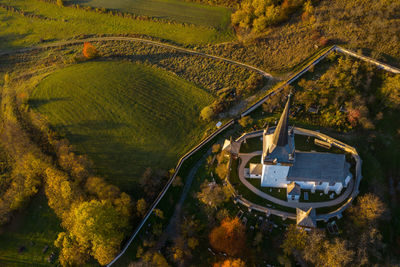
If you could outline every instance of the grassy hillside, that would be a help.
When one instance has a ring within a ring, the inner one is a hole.
[[[70,2],[77,4],[110,9],[115,9],[124,12],[134,13],[134,14],[160,18],[183,23],[189,23],[199,25],[213,27],[225,31],[230,24],[230,10],[223,7],[216,7],[200,4],[187,2],[180,0],[116,0],[112,1],[104,0],[79,0]]]
[[[6,49],[14,47],[20,47],[32,45],[44,41],[52,41],[69,38],[83,34],[137,34],[150,36],[171,41],[177,43],[186,45],[195,44],[203,44],[228,41],[234,38],[228,33],[221,33],[217,30],[209,27],[158,22],[145,20],[138,20],[127,18],[67,7],[59,7],[55,4],[47,3],[36,0],[1,0],[0,3],[16,8],[19,10],[42,17],[41,19],[37,18],[30,18],[22,15],[16,12],[10,12],[3,8],[0,8],[0,49]]]
[[[23,211],[17,212],[10,224],[0,230],[0,266],[53,266],[47,260],[52,251],[58,254],[58,249],[54,247],[53,243],[61,229],[59,220],[47,204],[47,199],[42,191],[35,196],[27,207]],[[46,245],[48,249],[43,251]]]
[[[211,103],[212,98],[208,93],[165,71],[138,64],[126,62],[91,62],[76,65],[59,70],[42,81],[32,94],[30,102],[35,109],[47,116],[51,124],[60,130],[65,132],[67,137],[77,148],[79,152],[87,154],[94,162],[99,174],[126,191],[130,191],[135,187],[135,183],[146,167],[166,169],[174,167],[177,160],[183,153],[201,139],[205,124],[198,121],[200,108]]]

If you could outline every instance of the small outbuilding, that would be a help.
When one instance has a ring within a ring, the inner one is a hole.
[[[231,140],[226,139],[223,146],[222,150],[226,151],[235,156],[237,156],[239,153],[241,144],[240,142],[236,142],[231,139]]]
[[[297,216],[296,217],[297,225],[300,227],[304,228],[304,229],[309,231],[310,230],[317,227],[316,220],[316,210],[311,207],[309,208],[296,208],[296,212]]]
[[[261,178],[262,172],[262,164],[258,164],[250,163],[249,168],[249,177],[252,178]]]
[[[298,202],[300,198],[301,192],[301,186],[297,183],[295,182],[291,182],[291,183],[287,185],[287,198],[288,202]]]

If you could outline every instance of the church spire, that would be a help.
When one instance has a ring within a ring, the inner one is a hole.
[[[288,143],[288,132],[289,116],[290,102],[291,98],[291,94],[288,94],[288,99],[283,112],[277,125],[273,135],[272,142],[275,146],[286,146]]]

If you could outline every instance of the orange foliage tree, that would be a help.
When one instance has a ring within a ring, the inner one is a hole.
[[[244,250],[246,238],[245,233],[245,228],[240,222],[238,218],[231,219],[226,217],[221,223],[219,227],[214,228],[211,232],[209,236],[210,243],[213,248],[219,251],[223,251],[232,256],[240,254]]]
[[[98,52],[96,48],[89,42],[85,42],[84,45],[83,50],[83,54],[85,58],[90,59],[96,58],[98,56]]]
[[[215,263],[214,263],[213,267],[244,267],[246,266],[245,262],[240,259],[227,259],[227,260]]]

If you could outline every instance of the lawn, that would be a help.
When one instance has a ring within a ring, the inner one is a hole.
[[[53,244],[56,238],[58,233],[62,231],[59,220],[47,204],[47,200],[43,192],[39,192],[32,200],[28,206],[22,211],[16,213],[11,223],[1,229],[0,248],[0,266],[52,266],[47,260],[51,252],[59,253]],[[47,252],[43,252],[44,246],[48,246]],[[26,247],[20,253],[19,251],[21,247]]]
[[[97,35],[136,34],[154,37],[185,45],[194,45],[223,42],[231,40],[234,37],[229,32],[222,33],[213,28],[203,26],[166,23],[144,20],[138,20],[105,14],[100,14],[93,11],[88,11],[67,7],[58,7],[57,5],[36,0],[0,0],[0,3],[11,6],[23,11],[51,19],[47,20],[27,17],[19,14],[6,11],[4,8],[0,8],[0,49],[18,48],[37,44],[43,41],[52,41],[72,38],[81,35]]]
[[[125,191],[136,193],[138,179],[147,167],[166,170],[174,167],[179,157],[187,151],[202,138],[207,125],[198,119],[200,110],[212,101],[212,96],[203,90],[163,70],[143,65],[126,62],[103,62],[99,61],[77,64],[57,71],[44,79],[31,94],[30,105],[39,112],[46,115],[49,121],[59,132],[63,132],[80,153],[86,154],[92,159],[99,174]]]
[[[73,0],[72,3],[77,3],[84,6],[88,5],[88,6],[111,9],[115,9],[124,12],[170,20],[182,23],[187,23],[211,27],[218,29],[225,32],[230,25],[230,10],[224,7],[211,6],[179,0],[116,0],[112,1],[106,0]]]

